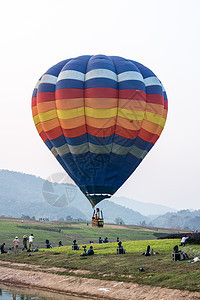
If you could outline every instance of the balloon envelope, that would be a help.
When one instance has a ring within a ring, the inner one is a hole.
[[[93,206],[103,199],[111,197],[135,170],[156,142],[162,131],[167,117],[167,96],[162,84],[152,71],[138,62],[114,56],[94,55],[96,56],[82,56],[62,61],[50,68],[39,80],[34,90],[32,100],[32,109],[34,121],[39,134],[51,152],[89,200]]]

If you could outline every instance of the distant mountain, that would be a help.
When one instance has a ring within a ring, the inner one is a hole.
[[[138,212],[144,215],[150,217],[148,218],[152,219],[160,215],[166,214],[168,212],[176,212],[176,210],[169,207],[152,203],[142,202],[137,201],[130,198],[124,197],[117,197],[113,196],[111,200],[113,202],[124,206]]]
[[[171,228],[175,228],[195,230],[200,230],[200,210],[191,211],[189,210],[181,210],[176,213],[168,213],[164,215],[158,217],[151,222],[151,225],[157,227]]]
[[[68,215],[75,219],[91,220],[92,210],[90,203],[80,191],[78,188],[70,184],[59,184],[57,183],[53,184],[41,178],[31,175],[5,170],[0,170],[0,215],[17,217],[21,217],[22,214],[32,217],[35,215],[36,219],[44,217],[53,220],[65,219]],[[126,224],[138,224],[144,221],[149,223],[149,219],[138,212],[136,212],[129,208],[124,207],[108,200],[104,200],[97,206],[104,211],[104,217],[106,222],[114,222],[115,219],[119,217],[123,219]]]

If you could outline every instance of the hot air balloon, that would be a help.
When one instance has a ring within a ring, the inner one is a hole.
[[[88,199],[93,207],[102,200],[111,197],[123,184],[136,169],[158,139],[164,127],[167,115],[167,95],[161,82],[151,70],[136,61],[115,56],[95,55],[89,55],[68,59],[60,62],[49,69],[39,80],[33,92],[32,103],[32,110],[34,122],[38,132],[46,145],[58,161]]]

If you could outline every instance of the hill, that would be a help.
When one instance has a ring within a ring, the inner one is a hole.
[[[37,218],[48,218],[52,220],[66,219],[67,215],[74,219],[91,220],[92,210],[90,203],[80,191],[80,190],[73,185],[69,184],[59,184],[57,183],[53,184],[39,177],[22,173],[5,170],[0,170],[0,204],[1,208],[0,215],[19,217],[26,215]],[[148,218],[139,213],[107,200],[102,201],[98,207],[104,211],[104,217],[106,222],[113,222],[117,217],[121,217],[127,224],[138,224],[143,221],[148,222]]]
[[[154,216],[156,216],[165,214],[169,212],[176,212],[176,210],[166,206],[152,203],[142,202],[134,200],[133,199],[121,196],[122,197],[117,197],[113,196],[111,199],[111,201],[117,204],[123,203],[123,207],[124,206],[140,213],[144,215],[150,217],[151,215],[151,219],[156,217]]]
[[[162,216],[160,216],[153,220],[151,223],[152,226],[156,226],[166,228],[179,228],[189,230],[187,229],[194,230],[200,230],[200,210],[191,211],[189,210],[181,210],[176,213],[168,213]]]

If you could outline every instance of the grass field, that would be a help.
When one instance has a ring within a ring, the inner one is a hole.
[[[71,245],[73,240],[76,239],[78,243],[84,243],[89,244],[90,241],[97,242],[100,235],[103,238],[108,237],[110,242],[116,241],[116,238],[119,237],[121,241],[145,240],[149,240],[156,239],[156,234],[173,233],[177,233],[177,230],[152,228],[145,227],[139,226],[126,225],[120,226],[108,224],[103,228],[93,228],[90,223],[88,227],[86,223],[76,222],[54,222],[50,222],[42,223],[38,221],[34,221],[24,220],[22,224],[22,219],[18,219],[0,218],[0,243],[5,242],[8,248],[14,245],[12,242],[15,236],[19,236],[21,248],[22,246],[22,238],[25,233],[28,237],[32,232],[35,238],[34,242],[35,246],[41,247],[45,247],[45,243],[46,239],[50,240],[51,244],[54,246],[58,246],[59,241],[62,241],[63,245]]]
[[[86,258],[80,256],[81,251],[72,251],[71,246],[59,247],[55,247],[52,249],[41,249],[37,252],[33,252],[30,257],[27,252],[21,252],[17,255],[12,253],[0,255],[0,260],[36,265],[40,265],[43,269],[51,267],[63,268],[60,270],[55,270],[56,273],[68,274],[76,276],[123,281],[128,281],[155,286],[174,288],[193,291],[200,291],[200,263],[189,263],[188,261],[172,262],[172,252],[175,245],[180,243],[180,240],[172,240],[168,239],[160,240],[155,238],[154,234],[162,231],[149,228],[145,228],[134,226],[123,226],[119,228],[116,226],[109,226],[102,229],[96,229],[83,223],[79,224],[67,224],[63,223],[49,224],[40,224],[37,222],[29,222],[21,224],[20,221],[11,222],[11,220],[1,220],[0,226],[1,242],[3,242],[2,237],[10,242],[16,234],[20,237],[24,234],[32,233],[36,236],[35,245],[44,245],[44,240],[49,239],[52,244],[57,244],[59,240],[62,240],[64,245],[71,245],[73,238],[77,240],[81,250],[83,245],[89,246],[88,241],[92,240],[96,241],[100,235],[103,237],[107,236],[113,242],[106,244],[93,244],[95,255]],[[184,249],[186,249],[191,258],[200,255],[200,245],[192,245]],[[123,255],[116,255],[117,244],[115,241],[118,235],[122,241],[127,254]],[[146,250],[148,243],[158,254],[147,257],[141,254]],[[143,267],[144,271],[139,271],[139,267]],[[75,272],[79,270],[83,270],[83,272]],[[163,233],[168,230],[162,230]]]

